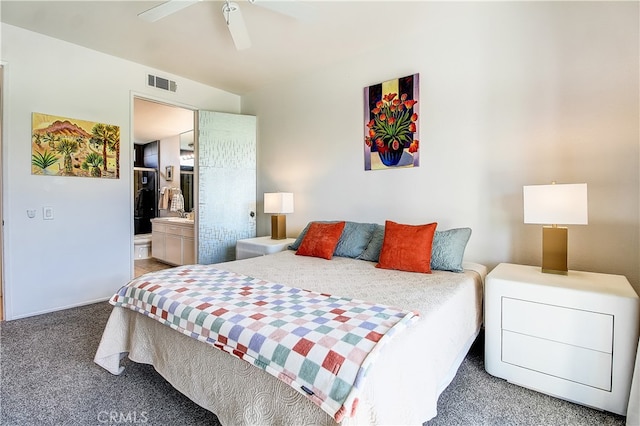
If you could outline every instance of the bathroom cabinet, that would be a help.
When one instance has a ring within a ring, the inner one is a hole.
[[[167,218],[156,218],[152,220],[152,246],[151,244],[152,257],[163,262],[174,265],[195,264],[194,220],[172,217]]]

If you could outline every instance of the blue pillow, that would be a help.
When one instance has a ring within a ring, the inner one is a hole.
[[[334,252],[334,256],[356,258],[366,249],[373,234],[374,228],[379,225],[374,224],[351,222],[347,221],[341,236]],[[305,237],[309,227],[311,223],[310,221],[296,239],[288,248],[292,250],[297,250]],[[320,223],[334,223],[337,221],[317,221]]]
[[[434,235],[431,258],[431,270],[441,270],[455,272],[463,272],[462,263],[466,246],[470,237],[472,232],[470,228],[457,228],[444,231],[436,231]]]
[[[374,231],[376,224],[368,223],[346,222],[344,229],[334,253],[335,256],[353,258],[357,258],[368,246]]]
[[[357,257],[357,259],[375,262],[378,262],[384,238],[384,229],[385,231],[384,225],[374,224],[373,232],[369,243],[365,250]]]

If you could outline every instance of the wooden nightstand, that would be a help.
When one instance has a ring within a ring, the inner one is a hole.
[[[294,237],[280,240],[275,240],[268,236],[264,237],[260,237],[238,240],[236,244],[236,260],[237,260],[266,255],[276,253],[287,249],[289,245],[295,241]]]
[[[565,275],[541,273],[540,267],[502,263],[487,275],[485,289],[485,367],[487,372],[515,384],[578,403],[623,415],[626,413],[639,335],[640,299],[624,276],[572,271]]]

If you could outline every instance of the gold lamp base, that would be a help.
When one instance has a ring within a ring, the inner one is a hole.
[[[277,240],[286,239],[286,215],[271,215],[271,238]]]
[[[543,247],[542,258],[542,272],[547,273],[566,275],[568,274],[567,260],[568,234],[568,230],[566,227],[546,226],[543,229],[543,239],[542,243]]]

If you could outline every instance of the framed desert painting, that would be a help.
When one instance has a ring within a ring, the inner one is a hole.
[[[419,73],[364,87],[364,138],[365,170],[377,170],[412,167],[419,167]]]
[[[120,130],[118,126],[33,112],[32,117],[31,162],[31,172],[35,175],[72,176],[81,177],[108,178],[119,178],[120,136]]]

